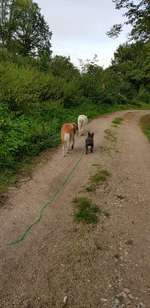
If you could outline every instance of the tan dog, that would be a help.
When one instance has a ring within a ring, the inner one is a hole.
[[[73,151],[75,140],[75,135],[78,129],[78,126],[74,123],[65,123],[61,128],[61,140],[63,147],[63,155],[65,156],[71,148]]]

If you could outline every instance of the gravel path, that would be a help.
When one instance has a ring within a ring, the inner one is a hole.
[[[137,308],[150,308],[150,144],[142,132],[138,124],[141,116],[150,112],[148,111],[123,111],[95,119],[89,124],[89,128],[95,132],[95,153],[83,156],[72,177],[65,187],[62,193],[45,211],[42,219],[31,231],[26,239],[18,245],[12,246],[7,245],[11,240],[15,240],[36,219],[39,209],[62,184],[65,178],[79,159],[84,148],[84,137],[77,138],[74,152],[63,159],[61,147],[55,151],[47,151],[42,154],[39,163],[35,168],[30,179],[21,181],[18,187],[10,189],[7,203],[0,211],[0,308],[58,308],[62,307],[77,308]],[[101,216],[97,225],[76,224],[73,219],[73,209],[72,200],[76,195],[89,197],[100,207],[108,211],[110,217]],[[96,172],[99,167],[108,170],[111,174],[106,182],[98,187],[95,192],[87,193],[85,189],[90,175]],[[124,118],[122,124],[116,127],[112,127],[112,120],[119,116]]]

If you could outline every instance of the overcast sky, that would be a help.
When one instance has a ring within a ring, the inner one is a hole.
[[[116,11],[112,0],[52,0],[36,0],[41,10],[53,33],[52,40],[52,46],[53,54],[57,54],[61,55],[70,56],[73,63],[78,65],[78,59],[82,59],[84,60],[93,58],[94,54],[98,54],[99,64],[106,67],[110,64],[114,52],[119,45],[127,40],[127,31],[124,31],[118,39],[110,39],[105,33],[116,23],[120,23],[123,19],[120,11]]]

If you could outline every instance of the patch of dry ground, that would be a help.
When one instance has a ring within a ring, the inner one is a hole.
[[[15,246],[7,246],[8,242],[15,239],[34,221],[39,209],[55,190],[59,188],[65,177],[79,158],[84,147],[84,136],[77,139],[75,151],[66,158],[62,158],[62,152],[59,148],[51,159],[51,152],[46,154],[34,171],[31,179],[26,182],[22,182],[19,187],[10,189],[8,201],[4,207],[0,209],[0,308],[44,308],[48,307],[93,308],[121,308],[126,307],[137,308],[150,308],[150,199],[150,145],[138,126],[138,121],[142,115],[148,113],[143,111],[134,111],[130,112],[118,112],[114,114],[102,117],[91,122],[89,126],[95,133],[95,153],[83,156],[81,161],[63,192],[54,203],[47,208],[43,217],[39,224],[35,225],[26,240]],[[73,219],[73,213],[72,198],[82,195],[88,196],[100,207],[109,211],[110,217],[101,216],[97,225],[76,224]],[[98,165],[112,173],[108,180],[97,188],[95,192],[85,192],[89,176],[97,171]],[[124,116],[123,124],[115,128],[110,125],[115,116]],[[116,138],[108,138],[108,128]]]

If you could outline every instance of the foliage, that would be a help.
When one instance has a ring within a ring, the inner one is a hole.
[[[120,24],[114,24],[112,28],[107,32],[107,35],[111,38],[117,38],[120,33],[121,33],[122,29],[122,25]]]
[[[40,57],[44,55],[50,58],[51,52],[51,44],[50,42],[52,33],[49,28],[43,17],[37,4],[31,0],[14,0],[10,1],[6,0],[7,1],[1,0],[5,3],[5,7],[4,4],[1,9],[2,14],[0,21],[0,41],[3,47],[5,47],[9,50],[16,54],[20,54],[26,56],[28,55],[33,56],[38,56]]]
[[[121,8],[125,11],[124,15],[126,18],[126,22],[125,20],[124,24],[130,24],[132,28],[131,29],[130,38],[135,41],[140,41],[147,42],[150,38],[150,1],[148,0],[135,0],[137,1],[129,0],[112,0],[115,4],[116,9],[120,10]],[[122,29],[122,25],[120,24],[115,24],[111,30],[107,32],[108,36],[113,37],[117,37],[119,33],[120,33]]]
[[[150,115],[146,115],[142,117],[140,123],[142,129],[144,133],[147,137],[150,142]]]
[[[70,81],[73,77],[79,77],[80,75],[78,70],[71,62],[69,57],[60,56],[56,55],[51,60],[50,64],[50,68],[54,76],[60,77],[66,80],[66,81]]]
[[[120,94],[124,97],[126,101],[131,101],[136,102],[140,101],[149,103],[150,97],[150,42],[144,43],[138,42],[134,44],[125,44],[120,46],[117,50],[114,55],[114,59],[112,63],[111,71],[115,72],[117,76],[119,76],[121,82],[120,85]]]
[[[11,3],[10,0],[1,0],[0,3],[0,45],[1,43],[4,48],[5,45],[6,39],[8,32],[7,24],[8,26],[8,24],[10,3]]]

